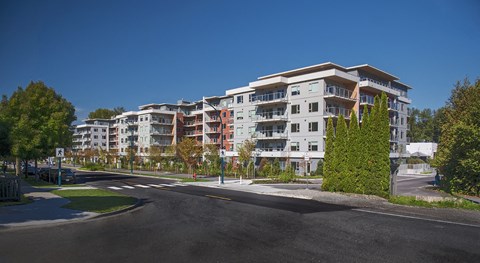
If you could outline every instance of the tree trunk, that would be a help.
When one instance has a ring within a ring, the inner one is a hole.
[[[36,158],[35,161],[35,180],[37,183],[39,179],[38,170],[38,163]]]
[[[15,174],[16,176],[20,176],[21,174],[21,159],[18,157],[16,157],[15,160],[15,170],[16,170]]]

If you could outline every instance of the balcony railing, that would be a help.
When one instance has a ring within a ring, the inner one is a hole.
[[[397,111],[398,111],[398,103],[395,103],[391,101],[389,101],[388,104],[388,110]]]
[[[256,150],[259,150],[265,152],[283,152],[285,149],[285,147],[283,146],[279,147],[266,147],[256,148]]]
[[[353,92],[343,87],[334,85],[329,85],[325,87],[324,94],[326,96],[333,96],[343,98],[350,100],[355,100],[351,98]]]
[[[173,125],[173,120],[171,119],[161,119],[157,120],[151,120],[150,123],[153,124],[171,125]]]
[[[171,141],[166,141],[167,140],[163,141],[153,141],[151,144],[154,146],[169,146],[171,145]]]
[[[258,122],[277,121],[286,121],[288,117],[287,116],[284,111],[274,111],[270,112],[263,112],[256,115],[252,117],[252,119],[254,122]]]
[[[220,129],[205,129],[205,133],[210,134],[220,133]]]
[[[172,131],[166,130],[153,130],[149,132],[151,133],[149,134],[154,135],[162,135],[171,136],[173,135]]]
[[[397,119],[390,118],[389,124],[392,126],[399,126],[399,120]]]
[[[394,142],[398,142],[399,140],[399,136],[397,135],[391,135],[390,137],[390,141]]]
[[[282,131],[271,130],[269,131],[263,131],[255,132],[254,137],[257,139],[287,139],[288,135],[286,132]]]
[[[344,108],[340,107],[326,107],[324,114],[326,116],[334,116],[339,117],[337,116],[343,115],[346,119],[350,118],[351,110],[349,109]]]
[[[211,118],[206,120],[207,124],[209,122],[220,122],[220,118],[218,117],[213,117]]]
[[[267,104],[281,102],[285,102],[286,104],[287,100],[286,93],[284,92],[274,92],[276,93],[271,93],[259,95],[252,97],[252,103],[258,105],[263,104]]]
[[[374,105],[374,97],[369,95],[361,95],[360,98],[360,104]]]

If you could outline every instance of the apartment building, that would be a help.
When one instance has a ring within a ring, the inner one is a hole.
[[[341,114],[349,121],[351,112],[355,111],[361,120],[364,104],[371,108],[373,104],[374,96],[385,92],[389,99],[389,106],[391,130],[391,158],[398,158],[400,150],[405,148],[407,141],[407,109],[411,101],[406,94],[410,87],[398,81],[398,77],[368,65],[361,65],[347,68],[330,62],[308,67],[282,72],[260,77],[247,86],[226,91],[227,96],[233,96],[234,126],[235,134],[234,138],[235,152],[245,139],[250,139],[256,142],[255,157],[278,158],[289,161],[298,173],[309,172],[316,169],[318,161],[324,157],[326,126],[329,116],[336,120]]]
[[[78,125],[74,128],[73,135],[73,141],[72,148],[76,151],[83,151],[87,149],[96,149],[100,148],[105,150],[109,150],[109,128],[112,121],[108,119],[84,119],[84,124]]]
[[[200,101],[190,102],[181,100],[174,104],[149,104],[140,106],[138,111],[127,112],[105,121],[108,141],[107,148],[118,151],[119,156],[126,156],[132,145],[138,157],[147,158],[150,147],[174,145],[184,138],[194,138],[199,145],[215,144],[220,148],[223,138],[223,147],[229,160],[238,156],[238,149],[246,139],[253,140],[257,146],[252,156],[258,165],[261,158],[280,158],[282,166],[290,164],[300,173],[315,171],[318,163],[324,155],[327,119],[332,116],[335,125],[338,117],[342,115],[350,122],[350,112],[356,111],[360,123],[365,104],[369,110],[373,107],[374,97],[384,92],[388,95],[391,138],[391,158],[398,158],[400,153],[404,153],[407,142],[407,130],[408,106],[411,102],[407,94],[411,87],[400,82],[396,76],[366,64],[352,67],[345,67],[330,62],[263,76],[251,82],[248,86],[227,90],[224,96],[203,97]]]

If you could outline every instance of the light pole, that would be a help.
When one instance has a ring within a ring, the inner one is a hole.
[[[224,165],[223,146],[223,120],[221,116],[221,112],[215,108],[212,104],[206,101],[203,102],[203,103],[208,105],[213,108],[216,112],[220,119],[221,124],[220,125],[221,135],[221,139],[220,152],[222,153],[220,157],[221,157],[221,179],[220,183],[223,184],[224,184]]]
[[[256,173],[256,169],[255,166],[256,168],[257,156],[258,158],[261,154],[262,149],[261,151],[261,149],[255,149],[254,154],[254,171],[253,176],[255,180],[256,175],[255,177]]]
[[[130,139],[130,168],[130,172],[133,176],[133,168],[134,152],[133,153],[134,147],[134,139],[133,134],[134,136],[134,131],[132,125],[129,125],[129,129],[131,134]]]

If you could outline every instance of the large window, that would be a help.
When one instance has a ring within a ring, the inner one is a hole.
[[[300,112],[300,105],[296,104],[298,105],[292,105],[291,108],[291,113],[294,114],[299,114]]]
[[[318,151],[318,141],[311,141],[309,142],[308,143],[308,151]]]
[[[300,123],[292,123],[291,126],[291,132],[294,133],[298,132],[300,131],[299,124]]]
[[[253,135],[255,132],[255,126],[252,126],[248,128],[249,130],[248,131],[249,135]]]
[[[318,112],[318,102],[312,102],[314,103],[309,103],[309,112]]]
[[[238,111],[237,114],[237,120],[243,120],[243,111]]]
[[[237,96],[236,100],[237,98],[237,104],[242,104],[243,102],[243,95],[238,95],[240,96]]]
[[[309,92],[318,92],[319,90],[319,83],[317,82],[312,82],[314,83],[309,83]]]
[[[291,142],[291,151],[299,151],[299,142]]]
[[[237,136],[243,135],[243,127],[237,127],[236,132]]]
[[[317,132],[318,130],[318,122],[309,122],[309,132]]]
[[[299,95],[300,95],[300,87],[298,86],[292,86],[292,93],[291,91],[292,96]]]

